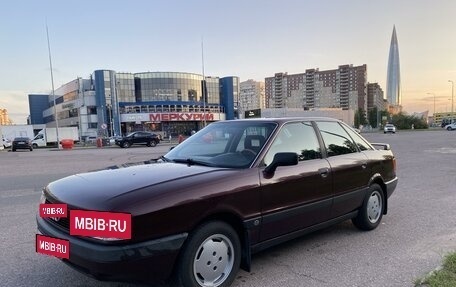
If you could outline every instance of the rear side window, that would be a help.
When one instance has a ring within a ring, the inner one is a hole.
[[[342,127],[338,122],[325,122],[321,121],[316,123],[319,129],[326,147],[328,157],[346,154],[358,152],[356,145],[352,140],[348,134]]]
[[[345,129],[351,137],[355,142],[359,149],[362,151],[368,150],[372,150],[373,148],[369,145],[365,139],[361,137],[358,133],[354,131],[350,128],[343,124],[342,124]]]

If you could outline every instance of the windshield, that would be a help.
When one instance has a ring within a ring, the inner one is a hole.
[[[213,123],[190,137],[166,154],[165,158],[170,161],[191,164],[195,164],[219,167],[236,168],[246,168],[250,166],[264,146],[273,131],[276,127],[276,123],[270,123],[250,121],[228,121]]]

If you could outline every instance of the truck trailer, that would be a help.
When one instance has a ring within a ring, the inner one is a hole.
[[[33,139],[34,138],[33,125],[2,125],[0,128],[2,138],[11,142],[17,137],[27,137],[31,139]]]
[[[56,128],[45,128],[39,132],[32,140],[32,144],[34,148],[39,147],[43,147],[53,145],[57,145],[57,133]],[[58,133],[59,141],[69,139],[75,142],[79,142],[79,133],[77,127],[58,127]]]

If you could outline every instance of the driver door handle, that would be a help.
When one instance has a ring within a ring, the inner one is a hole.
[[[329,169],[327,168],[321,168],[317,171],[320,173],[321,177],[326,178],[329,174]]]

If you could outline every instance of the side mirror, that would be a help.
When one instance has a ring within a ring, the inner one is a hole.
[[[298,155],[297,153],[289,152],[280,152],[275,154],[272,162],[263,171],[265,175],[271,175],[274,173],[278,166],[288,166],[297,165],[298,163]]]
[[[371,143],[371,145],[375,146],[379,146],[384,150],[391,150],[391,148],[389,144],[383,143]]]

